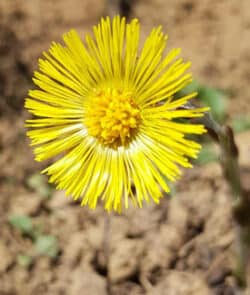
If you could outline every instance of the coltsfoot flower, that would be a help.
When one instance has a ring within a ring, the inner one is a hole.
[[[196,157],[200,149],[200,144],[184,137],[188,134],[201,134],[206,131],[202,125],[183,123],[179,118],[191,118],[203,116],[204,108],[185,109],[181,107],[196,95],[194,93],[178,99],[173,99],[174,94],[187,85],[192,79],[191,73],[185,73],[191,64],[177,57],[181,49],[173,49],[164,56],[167,38],[160,27],[152,29],[141,50],[139,50],[139,40],[140,26],[138,20],[134,19],[126,25],[126,19],[116,16],[111,22],[108,17],[93,28],[93,36],[87,35],[83,43],[76,31],[72,30],[63,36],[65,46],[53,43],[48,53],[44,53],[44,59],[39,60],[40,71],[35,72],[33,81],[39,88],[30,91],[25,106],[35,117],[26,121],[26,126],[33,128],[26,133],[31,139],[37,162],[55,157],[54,163],[44,170],[50,177],[50,182],[55,183],[58,189],[63,189],[76,200],[81,198],[81,204],[95,208],[99,199],[103,201],[105,209],[119,211],[129,206],[129,199],[137,206],[142,206],[144,200],[158,203],[164,192],[170,192],[166,180],[174,181],[181,175],[180,166],[191,167],[189,159]]]

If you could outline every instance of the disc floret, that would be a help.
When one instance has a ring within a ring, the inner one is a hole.
[[[136,134],[141,120],[140,110],[132,96],[131,93],[109,88],[104,91],[99,91],[96,96],[92,97],[88,105],[84,123],[87,127],[89,135],[97,138],[99,142],[112,148],[116,148],[122,145],[125,146],[129,143]]]

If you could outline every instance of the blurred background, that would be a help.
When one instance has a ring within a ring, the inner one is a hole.
[[[29,88],[33,87],[31,78],[37,66],[37,60],[53,41],[60,41],[63,33],[75,27],[81,35],[91,30],[101,17],[118,11],[129,18],[136,17],[140,19],[142,41],[154,26],[162,25],[165,32],[169,34],[169,48],[182,47],[182,57],[191,61],[194,80],[189,89],[198,90],[201,103],[211,106],[213,114],[218,121],[232,125],[236,133],[236,139],[240,152],[240,160],[243,184],[250,188],[250,94],[250,2],[246,0],[120,0],[52,0],[0,0],[0,234],[0,294],[70,294],[83,294],[98,295],[107,294],[130,295],[145,294],[149,295],[216,294],[236,294],[236,283],[232,275],[232,259],[234,236],[230,205],[230,192],[223,178],[218,160],[219,151],[205,136],[203,149],[194,169],[185,171],[181,180],[173,186],[173,195],[164,197],[160,205],[147,205],[142,209],[130,209],[121,215],[110,216],[109,222],[103,209],[99,207],[94,211],[79,206],[48,184],[46,177],[38,173],[46,164],[39,164],[34,162],[29,142],[25,135],[24,122],[28,115],[23,106]]]

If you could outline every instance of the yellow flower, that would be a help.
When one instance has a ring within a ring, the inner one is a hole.
[[[81,204],[95,208],[99,198],[103,201],[106,209],[120,212],[123,207],[127,208],[130,200],[136,205],[142,206],[143,200],[149,201],[151,199],[158,203],[163,191],[170,192],[165,179],[173,181],[180,175],[180,166],[191,167],[189,158],[195,158],[200,148],[199,144],[186,138],[185,134],[201,134],[206,131],[202,125],[182,123],[178,118],[190,118],[203,116],[205,108],[187,109],[180,108],[194,97],[195,92],[179,99],[173,99],[174,94],[188,84],[192,79],[191,74],[185,73],[190,64],[177,57],[181,49],[172,49],[165,57],[163,54],[167,40],[160,27],[152,29],[139,54],[139,40],[140,26],[138,20],[134,19],[127,25],[125,18],[115,17],[111,22],[109,18],[103,19],[93,28],[94,36],[86,35],[84,44],[76,31],[72,30],[64,35],[65,47],[54,42],[48,52],[43,54],[45,58],[39,60],[40,72],[35,72],[33,81],[40,89],[30,91],[25,106],[36,118],[25,121],[27,126],[33,129],[26,134],[31,138],[36,160],[40,161],[55,157],[55,162],[43,171],[50,176],[50,182],[56,183],[58,189],[63,189],[75,199],[82,198]]]

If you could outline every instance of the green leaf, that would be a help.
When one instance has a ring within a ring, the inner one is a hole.
[[[249,130],[250,128],[250,118],[248,117],[244,117],[242,118],[236,118],[232,121],[232,125],[235,132],[242,132],[246,130]]]
[[[55,236],[49,235],[42,235],[38,237],[35,243],[36,249],[39,255],[46,255],[52,258],[54,258],[58,255],[59,251],[58,241],[57,240]]]
[[[202,164],[200,165],[206,164],[212,162],[218,161],[218,156],[214,150],[210,145],[203,145],[203,146],[200,152],[198,157],[195,161],[195,163]]]
[[[49,198],[51,197],[52,189],[48,183],[47,179],[44,175],[38,174],[33,174],[28,178],[27,183],[28,187],[35,191],[41,196],[45,198]]]
[[[40,174],[34,174],[32,175],[28,178],[27,183],[29,187],[35,190],[43,183],[43,178],[44,176]]]
[[[13,226],[19,230],[24,234],[28,234],[32,235],[33,229],[32,219],[30,217],[23,215],[14,215],[16,216],[11,216],[9,219],[9,223]]]
[[[210,107],[212,115],[214,116],[217,121],[223,122],[226,112],[226,101],[223,92],[213,88],[202,86],[199,90],[198,97],[203,103],[204,104]]]
[[[21,266],[27,268],[33,263],[33,258],[31,256],[22,254],[19,254],[17,257],[17,263]]]
[[[199,90],[201,87],[201,85],[195,80],[192,81],[192,82],[182,89],[176,94],[176,98],[179,98],[194,92],[199,92]]]
[[[225,94],[221,91],[217,89],[200,84],[195,80],[194,80],[183,89],[176,93],[175,97],[176,99],[184,96],[189,94],[193,92],[198,92],[198,96],[197,97],[205,106],[209,106],[211,110],[212,115],[216,118],[215,119],[221,122],[225,119],[226,107],[226,103]]]

